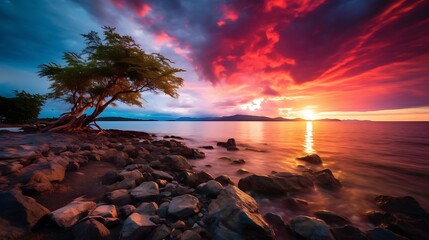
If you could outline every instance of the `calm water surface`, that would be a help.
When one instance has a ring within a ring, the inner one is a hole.
[[[310,211],[301,213],[311,215],[312,211],[327,209],[348,217],[357,225],[363,228],[369,227],[364,215],[365,211],[377,208],[371,201],[378,194],[398,196],[409,195],[415,197],[425,209],[429,210],[429,123],[419,122],[257,122],[99,122],[103,128],[144,131],[157,134],[160,138],[165,135],[176,135],[184,137],[187,144],[192,147],[207,145],[214,145],[216,150],[202,150],[207,154],[204,160],[192,160],[192,164],[198,168],[203,169],[215,176],[223,174],[228,175],[236,182],[245,175],[240,175],[235,172],[242,167],[255,174],[269,174],[273,171],[285,171],[301,173],[300,164],[318,171],[327,167],[342,181],[344,188],[336,194],[317,188],[310,193],[291,195],[309,201]],[[275,212],[283,216],[286,220],[295,215],[283,206],[282,199],[258,199],[263,212]],[[318,153],[324,162],[322,167],[315,167],[294,159],[310,153]],[[216,146],[216,142],[228,140],[226,138],[235,138],[240,151],[230,152]],[[232,165],[227,161],[218,159],[222,157],[229,157],[233,159],[245,159],[246,165]]]

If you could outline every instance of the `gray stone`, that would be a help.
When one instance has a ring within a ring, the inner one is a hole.
[[[350,222],[347,218],[340,216],[339,215],[335,213],[330,211],[322,210],[323,211],[318,211],[313,214],[318,218],[322,220],[326,223],[332,227],[341,227],[350,224]]]
[[[209,197],[213,198],[217,198],[216,197],[223,188],[223,187],[220,183],[215,180],[209,180],[208,182],[200,184],[197,188],[197,191],[202,193]]]
[[[19,191],[9,191],[5,192],[0,192],[0,239],[16,239],[28,232],[38,223],[40,219],[49,214],[49,210],[44,207],[38,203],[33,198],[22,195]]]
[[[72,228],[72,232],[75,239],[84,240],[109,240],[110,238],[110,231],[101,223],[96,220],[92,219],[88,219],[76,225]]]
[[[130,193],[132,197],[140,201],[146,201],[155,200],[159,195],[159,189],[158,185],[154,182],[152,181],[148,181],[150,182],[144,182],[136,188],[132,189]]]
[[[305,190],[313,188],[313,182],[309,177],[286,172],[281,172],[269,176],[263,175],[251,175],[241,179],[240,180],[238,185],[241,190],[246,191],[250,191],[255,192],[260,194],[273,195],[283,195],[289,192],[296,192]]]
[[[89,214],[92,216],[99,216],[107,218],[117,218],[118,216],[117,211],[115,205],[99,205]]]
[[[250,196],[234,186],[230,185],[222,190],[216,199],[211,202],[208,208],[208,215],[206,221],[205,221],[209,226],[210,237],[215,240],[226,239],[235,239],[239,240],[246,239],[251,239],[270,240],[274,239],[274,232],[260,214],[258,208],[256,201]]]
[[[180,240],[200,240],[202,239],[200,235],[197,233],[191,230],[186,230],[181,236]]]
[[[128,204],[126,205],[125,205],[119,208],[119,217],[124,219],[125,218],[129,216],[129,215],[135,211],[136,207],[132,205]]]
[[[153,231],[148,239],[151,240],[161,240],[166,238],[170,235],[171,231],[171,229],[167,226],[168,225],[162,224]]]
[[[76,199],[71,202],[65,206],[56,210],[51,213],[51,218],[55,223],[56,221],[57,225],[63,228],[67,229],[71,227],[78,222],[79,219],[83,217],[89,212],[93,209],[94,209],[96,205],[94,202],[90,201],[85,201],[81,199]]]
[[[125,220],[120,234],[120,239],[123,240],[136,240],[144,238],[145,235],[149,234],[152,230],[156,228],[156,224],[151,221],[149,215],[141,214],[137,213],[133,213]]]
[[[127,189],[117,189],[119,190],[115,190],[106,194],[106,197],[107,201],[115,205],[119,205],[120,206],[128,204],[131,202],[131,199]]]
[[[143,202],[136,208],[134,212],[142,214],[150,215],[154,215],[157,211],[158,209],[158,205],[154,202]]]
[[[174,171],[181,171],[188,170],[192,169],[192,167],[189,163],[185,157],[178,155],[169,155],[161,159],[161,163],[168,167],[169,168]]]
[[[291,220],[290,225],[291,230],[295,233],[301,237],[306,240],[334,240],[334,239],[330,232],[328,225],[323,221],[319,219],[306,216],[296,216]]]
[[[408,238],[398,235],[386,229],[380,228],[377,228],[370,230],[367,232],[367,236],[369,240],[409,240]]]
[[[186,218],[195,214],[199,212],[200,206],[200,204],[199,199],[189,194],[185,194],[185,195],[178,196],[173,198],[169,205],[168,210],[168,214],[178,218]]]

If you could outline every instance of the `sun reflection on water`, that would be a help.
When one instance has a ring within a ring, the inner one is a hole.
[[[313,147],[314,146],[313,135],[313,128],[312,121],[307,121],[306,124],[306,130],[304,146],[305,147],[305,151],[307,154],[311,154],[316,152]]]

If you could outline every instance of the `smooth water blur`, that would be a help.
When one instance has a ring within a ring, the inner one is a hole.
[[[273,171],[287,171],[299,173],[302,171],[301,164],[317,171],[328,167],[342,182],[344,187],[337,194],[318,189],[310,193],[293,195],[291,196],[308,200],[310,208],[310,212],[325,209],[345,215],[362,228],[368,227],[364,216],[365,210],[377,209],[371,200],[377,195],[383,194],[397,196],[409,195],[415,197],[425,209],[429,210],[429,123],[421,122],[318,122],[313,122],[99,122],[103,128],[144,131],[156,134],[160,137],[167,135],[176,135],[184,137],[191,148],[209,144],[215,146],[215,150],[202,150],[207,154],[204,160],[192,160],[192,164],[198,168],[203,169],[215,176],[223,174],[228,175],[236,182],[245,175],[236,174],[238,169],[243,168],[254,174],[269,174]],[[261,199],[262,211],[273,211],[288,219],[292,214],[283,207],[281,199],[268,200]],[[318,153],[323,160],[323,167],[315,167],[295,159],[310,153]],[[235,138],[240,151],[232,152],[216,146],[216,142],[225,140]],[[233,159],[245,159],[246,165],[233,165],[228,161],[220,160],[219,157],[229,157]]]

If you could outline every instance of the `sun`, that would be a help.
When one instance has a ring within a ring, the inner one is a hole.
[[[305,110],[301,111],[301,113],[302,117],[306,120],[314,120],[316,117],[316,115],[314,111],[312,110],[306,109],[308,110]]]

